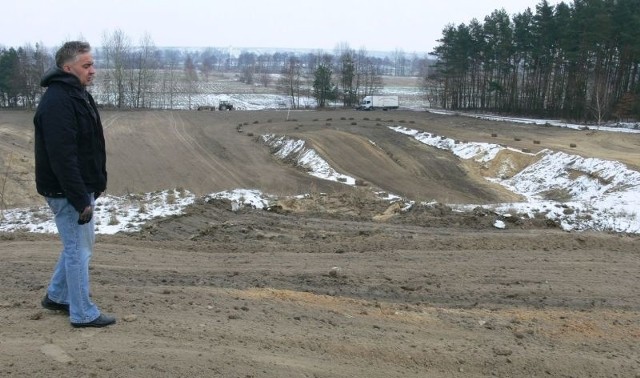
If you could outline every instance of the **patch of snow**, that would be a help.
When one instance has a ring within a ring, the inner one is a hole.
[[[266,195],[259,190],[253,189],[237,189],[230,191],[226,191],[210,194],[205,196],[205,200],[218,199],[225,199],[231,201],[232,205],[232,210],[236,211],[243,207],[247,206],[256,209],[264,209],[269,207],[269,205],[272,201],[272,197]]]
[[[283,160],[287,160],[294,161],[296,165],[305,168],[311,175],[322,179],[339,182],[352,186],[355,185],[355,178],[339,173],[335,170],[311,148],[305,147],[305,141],[293,139],[285,136],[278,136],[270,134],[262,136],[263,142],[269,146],[277,157]]]
[[[620,162],[591,158],[587,158],[543,149],[541,158],[510,178],[497,177],[489,179],[504,186],[510,190],[527,198],[527,203],[513,203],[497,204],[483,207],[492,209],[498,213],[508,213],[514,210],[532,217],[540,214],[560,223],[564,230],[591,230],[640,233],[640,172],[632,170]],[[423,143],[433,147],[448,150],[461,158],[484,162],[492,160],[503,147],[498,145],[485,143],[458,143],[451,139],[395,125],[392,130],[410,136]],[[456,209],[467,211],[472,209],[478,205],[453,205]],[[568,201],[562,202],[547,199],[555,196],[568,197]],[[513,149],[519,153],[523,152]]]
[[[195,196],[190,192],[186,191],[182,192],[175,190],[165,190],[165,191],[120,197],[108,195],[97,198],[93,216],[97,234],[114,234],[121,231],[138,231],[147,220],[181,214],[184,208],[194,202]],[[4,219],[0,223],[0,231],[8,232],[17,231],[25,231],[39,233],[58,233],[49,207],[45,205],[40,207],[31,209],[11,209],[3,212]]]

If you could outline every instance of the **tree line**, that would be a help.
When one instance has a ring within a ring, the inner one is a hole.
[[[134,45],[129,37],[121,30],[104,33],[100,46],[93,51],[99,73],[94,95],[101,106],[123,109],[146,108],[174,109],[178,99],[187,97],[190,108],[192,96],[203,93],[203,86],[215,73],[234,72],[243,83],[267,87],[275,86],[280,93],[288,97],[293,108],[304,106],[300,100],[305,97],[315,97],[320,106],[339,103],[346,107],[353,107],[365,95],[374,94],[382,88],[382,75],[418,76],[426,62],[426,57],[406,54],[399,49],[387,56],[380,57],[369,55],[365,49],[355,50],[343,43],[338,45],[333,54],[321,51],[302,53],[289,52],[259,53],[244,50],[236,55],[225,49],[209,48],[200,49],[158,48],[149,35],[145,35]],[[38,84],[45,71],[54,65],[53,51],[39,44],[13,48],[0,47],[0,107],[11,108],[34,108],[44,89]]]
[[[503,10],[495,10],[481,22],[474,18],[468,24],[446,25],[433,53],[437,58],[437,65],[424,76],[428,94],[432,102],[448,109],[520,114],[541,117],[558,117],[569,120],[599,122],[612,119],[623,120],[640,118],[640,0],[576,0],[569,4],[562,2],[554,6],[543,0],[533,10],[529,8],[511,17]]]

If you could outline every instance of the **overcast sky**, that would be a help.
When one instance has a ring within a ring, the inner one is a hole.
[[[364,48],[369,51],[392,51],[399,49],[407,53],[422,53],[432,51],[447,24],[467,23],[474,18],[482,20],[494,10],[503,8],[511,15],[522,12],[528,7],[534,10],[541,0],[273,0],[91,0],[17,0],[3,1],[0,7],[2,18],[0,25],[0,46],[15,47],[42,42],[46,47],[56,47],[66,40],[83,39],[98,47],[105,33],[121,29],[134,45],[147,33],[156,46],[197,47],[244,47],[307,48],[331,51],[339,44],[344,43],[355,49]],[[558,4],[560,0],[549,0],[549,4]]]

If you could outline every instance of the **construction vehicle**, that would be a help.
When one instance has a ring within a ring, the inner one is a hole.
[[[229,111],[234,110],[233,104],[232,104],[228,101],[223,101],[225,100],[219,102],[218,110],[222,111],[223,110],[227,110]]]

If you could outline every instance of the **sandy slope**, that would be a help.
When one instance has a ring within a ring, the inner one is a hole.
[[[447,203],[483,203],[512,200],[515,196],[484,180],[483,176],[491,174],[490,167],[482,167],[455,159],[450,153],[429,148],[390,130],[387,126],[400,125],[463,141],[498,143],[535,152],[545,147],[590,157],[618,160],[633,168],[640,169],[640,135],[571,130],[552,127],[515,124],[408,111],[380,112],[337,111],[315,112],[258,111],[244,112],[149,111],[123,112],[103,111],[108,146],[109,192],[118,195],[153,191],[179,187],[201,194],[237,188],[258,188],[269,194],[288,195],[319,191],[345,191],[344,185],[313,178],[304,172],[276,160],[259,140],[262,134],[288,135],[305,140],[338,171],[357,178],[377,188],[416,200],[436,200]],[[32,112],[2,111],[0,115],[1,151],[3,172],[12,172],[4,191],[4,202],[9,207],[25,205],[40,201],[33,189]]]
[[[70,376],[375,377],[473,377],[488,376],[637,377],[640,370],[640,313],[638,236],[597,233],[566,233],[544,221],[514,220],[509,230],[493,229],[494,214],[480,212],[457,215],[443,206],[421,207],[393,216],[394,208],[369,196],[372,187],[423,199],[480,203],[508,198],[508,194],[481,179],[489,169],[459,162],[388,130],[386,124],[399,124],[462,140],[498,142],[521,148],[554,148],[597,157],[615,156],[637,165],[639,137],[490,122],[412,112],[361,112],[340,111],[292,113],[288,122],[285,112],[105,112],[112,193],[143,192],[180,186],[203,194],[236,187],[255,187],[274,194],[316,193],[308,199],[284,200],[271,211],[232,211],[225,201],[200,202],[182,216],[151,222],[138,234],[99,237],[91,271],[94,299],[104,310],[118,316],[118,325],[102,330],[73,330],[65,316],[38,308],[59,247],[54,235],[0,234],[0,287],[0,376]],[[287,134],[307,140],[336,168],[369,184],[354,190],[311,177],[272,157],[257,137],[265,133]],[[30,159],[29,113],[0,112],[4,164],[9,149],[28,167]],[[27,189],[15,201],[30,202]]]

